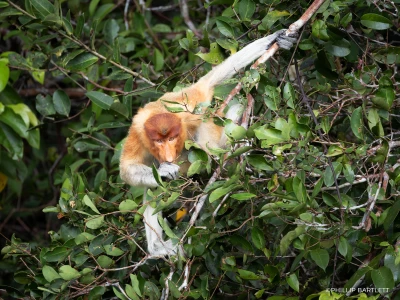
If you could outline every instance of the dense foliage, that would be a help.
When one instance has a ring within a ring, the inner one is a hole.
[[[214,101],[203,118],[210,117],[239,81],[243,85],[233,102],[245,104],[253,97],[255,102],[249,127],[226,123],[225,130],[232,144],[226,149],[210,149],[211,157],[192,143],[186,143],[191,164],[189,174],[148,193],[170,222],[163,225],[169,238],[181,240],[186,256],[155,259],[147,255],[142,222],[142,189],[129,187],[119,179],[119,154],[132,117],[139,107],[167,92],[191,84],[226,57],[249,42],[289,25],[298,19],[310,5],[310,1],[258,0],[174,1],[165,5],[162,1],[52,0],[0,1],[0,195],[2,248],[0,296],[33,299],[212,299],[301,299],[326,299],[399,297],[400,271],[399,233],[400,139],[400,90],[398,68],[400,62],[398,0],[327,0],[304,27],[297,47],[291,51],[280,51],[264,65],[255,70],[247,71],[217,88]],[[193,228],[189,223],[190,215],[177,222],[176,213],[193,206],[204,194],[209,196]]]

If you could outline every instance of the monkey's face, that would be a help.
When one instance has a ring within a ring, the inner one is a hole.
[[[145,133],[150,142],[150,152],[160,163],[167,162],[175,162],[183,149],[184,142],[186,139],[186,134],[179,117],[171,113],[165,113],[161,114],[157,114],[148,119],[145,123]]]
[[[166,137],[166,138],[153,141],[154,149],[154,153],[153,154],[157,160],[161,163],[165,162],[169,162],[172,163],[176,161],[181,150],[182,149],[178,149],[178,137]]]

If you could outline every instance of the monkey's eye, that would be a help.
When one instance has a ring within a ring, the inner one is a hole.
[[[175,140],[175,137],[170,137],[169,140],[171,142]]]
[[[159,139],[160,140],[156,140],[156,143],[161,144],[163,143],[163,140]]]

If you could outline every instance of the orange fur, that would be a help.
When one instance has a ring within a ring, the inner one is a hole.
[[[164,94],[161,98],[154,102],[149,103],[139,110],[137,114],[133,119],[121,156],[121,164],[128,161],[141,164],[151,165],[152,158],[159,158],[153,141],[172,136],[177,136],[176,151],[177,158],[184,148],[184,143],[187,138],[195,140],[199,133],[199,128],[204,127],[203,137],[205,132],[210,136],[202,139],[201,144],[205,145],[211,143],[214,147],[220,139],[222,132],[222,127],[215,125],[211,119],[204,122],[202,115],[194,114],[193,111],[197,105],[203,102],[210,102],[213,95],[213,87],[208,87],[201,81],[196,84],[177,92],[168,93]],[[185,109],[185,112],[175,113],[170,113],[166,107],[180,107]],[[176,102],[173,104],[164,101]],[[145,163],[150,161],[150,164]]]

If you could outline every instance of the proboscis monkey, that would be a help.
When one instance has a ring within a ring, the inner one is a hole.
[[[203,77],[199,79],[196,83],[177,92],[166,93],[157,101],[146,104],[134,117],[122,151],[120,162],[120,176],[124,181],[132,186],[146,187],[143,203],[147,205],[146,196],[146,189],[159,186],[152,173],[151,165],[155,162],[159,163],[158,174],[165,179],[176,179],[179,175],[179,168],[178,163],[180,154],[184,149],[185,140],[192,139],[205,150],[209,147],[225,147],[226,139],[223,133],[223,127],[214,124],[212,119],[204,122],[199,114],[192,113],[198,105],[205,102],[209,103],[212,99],[215,86],[230,78],[243,68],[258,58],[276,41],[281,48],[290,49],[297,38],[284,35],[286,30],[281,30],[266,37],[256,40],[228,58]],[[171,241],[163,239],[163,230],[158,221],[157,214],[153,215],[155,209],[148,205],[144,213],[144,220],[149,254],[156,256],[175,255],[177,247]],[[237,106],[233,106],[224,117],[234,120],[239,118]],[[185,112],[172,113],[165,106],[185,108]]]

